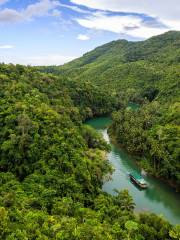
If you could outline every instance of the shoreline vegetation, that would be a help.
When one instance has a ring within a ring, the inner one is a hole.
[[[160,179],[164,180],[175,187],[178,191],[179,187],[178,152],[178,138],[179,132],[177,123],[171,123],[171,125],[166,123],[166,119],[162,115],[162,114],[159,110],[159,105],[156,101],[152,103],[143,105],[140,109],[136,111],[126,108],[113,113],[112,117],[113,121],[109,129],[110,135],[114,135],[117,142],[121,144],[129,153],[133,153],[138,160],[139,165],[140,165],[151,174]],[[177,118],[176,114],[179,112],[176,112],[173,117]],[[172,146],[177,146],[177,148],[172,148]],[[153,112],[153,115],[150,113]]]
[[[127,146],[120,143],[119,144],[114,134],[112,132],[111,135],[108,131],[108,134],[112,143],[118,147],[122,149],[126,152],[131,156],[132,156],[133,161],[134,161],[139,168],[144,169],[147,173],[148,175],[160,180],[164,183],[166,183],[171,187],[177,192],[179,192],[180,190],[179,186],[177,185],[178,184],[169,180],[159,176],[153,172],[153,170],[150,165],[148,169],[145,165],[144,165],[142,161],[143,161],[142,158],[144,157],[140,158],[138,157],[140,156],[134,156],[134,154],[133,152],[129,152],[126,147]]]
[[[170,178],[174,177],[179,181],[178,175],[179,167],[177,160],[179,155],[177,138],[179,133],[178,122],[179,108],[177,79],[179,75],[179,32],[170,32],[163,35],[141,42],[136,43],[119,40],[105,45],[64,66],[43,67],[35,67],[0,63],[0,203],[0,239],[5,240],[52,239],[63,240],[98,240],[102,239],[113,240],[123,239],[160,240],[169,240],[178,239],[180,235],[180,225],[173,226],[165,219],[152,213],[141,213],[137,217],[134,213],[134,203],[132,198],[126,190],[119,192],[114,197],[102,191],[103,177],[113,170],[107,161],[102,160],[102,151],[109,151],[109,146],[97,132],[91,128],[83,125],[84,120],[97,115],[102,115],[122,109],[130,101],[141,100],[146,105],[141,115],[139,111],[129,112],[124,115],[120,112],[114,113],[113,123],[115,127],[118,138],[124,134],[125,141],[134,139],[139,141],[129,146],[138,146],[137,152],[146,152],[148,145],[143,145],[145,137],[151,146],[151,153],[153,157],[152,165]],[[138,128],[128,133],[128,131],[133,122]],[[121,130],[122,121],[126,126]],[[148,130],[148,139],[146,134],[143,130]],[[164,159],[164,148],[166,153]]]
[[[113,117],[113,130],[119,143],[125,143],[127,150],[133,153],[141,158],[145,157],[147,163],[145,167],[151,166],[158,176],[165,178],[179,186],[180,186],[180,167],[179,163],[180,151],[180,144],[179,140],[180,136],[180,116],[179,112],[180,106],[180,91],[178,82],[180,77],[179,57],[180,55],[180,32],[176,31],[171,31],[164,34],[153,37],[145,41],[137,42],[131,42],[120,40],[111,42],[99,47],[77,59],[60,67],[50,68],[45,70],[51,72],[55,71],[61,73],[65,76],[67,75],[73,79],[86,85],[93,84],[104,92],[109,102],[110,107],[108,112],[114,112]],[[135,112],[125,108],[129,102],[135,102],[140,103],[142,107]]]
[[[118,192],[115,197],[101,191],[104,177],[111,173],[112,169],[108,162],[102,159],[105,155],[105,151],[109,151],[109,146],[95,130],[82,124],[83,117],[82,106],[74,105],[75,89],[71,92],[71,83],[61,77],[40,73],[29,67],[0,64],[0,92],[1,96],[0,103],[0,123],[1,127],[0,138],[1,148],[0,155],[0,164],[1,168],[0,177],[0,237],[5,240],[26,239],[61,239],[66,240],[112,239],[126,238],[129,233],[127,226],[136,224],[136,230],[131,234],[132,238],[139,237],[145,240],[147,234],[153,239],[174,239],[169,236],[172,231],[178,232],[178,228],[161,217],[151,213],[134,214],[134,201],[127,191]],[[94,95],[99,97],[99,91]],[[90,109],[86,108],[87,115]],[[83,104],[87,104],[88,98]],[[108,107],[103,104],[103,108]],[[77,94],[78,98],[82,96]]]

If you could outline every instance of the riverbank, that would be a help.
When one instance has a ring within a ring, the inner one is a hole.
[[[126,172],[135,172],[140,173],[140,169],[136,161],[136,156],[132,156],[123,148],[115,143],[109,135],[107,129],[112,121],[110,118],[106,118],[96,118],[92,119],[87,123],[97,131],[102,134],[104,139],[111,145],[111,151],[107,155],[108,160],[112,165],[114,169],[110,179],[104,179],[104,183],[102,189],[106,192],[110,194],[115,195],[114,189],[120,190],[127,189],[132,197],[136,205],[135,212],[143,212],[145,211],[163,215],[172,223],[175,224],[180,222],[180,211],[179,206],[180,194],[175,192],[172,188],[160,180],[153,177],[149,175],[145,178],[149,185],[148,189],[143,191],[139,190],[135,185],[130,182]]]
[[[180,188],[176,182],[172,180],[166,179],[162,177],[157,175],[155,171],[153,169],[148,162],[149,161],[144,162],[139,156],[132,152],[129,152],[124,144],[120,144],[117,140],[115,134],[109,131],[109,128],[107,132],[109,133],[110,141],[118,147],[122,149],[126,152],[132,156],[133,156],[132,159],[134,159],[135,164],[141,169],[143,169],[147,172],[149,176],[154,177],[154,178],[159,180],[173,188],[176,192],[180,192]]]

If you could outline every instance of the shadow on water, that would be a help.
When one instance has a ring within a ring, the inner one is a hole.
[[[128,189],[130,193],[133,198],[136,205],[136,211],[150,211],[155,213],[164,215],[171,223],[175,224],[180,223],[180,209],[179,205],[180,199],[180,193],[174,192],[176,191],[163,182],[150,176],[144,177],[148,184],[148,189],[144,190],[139,189],[138,186],[131,182],[128,175],[129,172],[135,172],[140,173],[140,170],[133,159],[133,156],[131,156],[126,152],[118,146],[112,143],[109,138],[107,131],[107,126],[111,124],[111,119],[106,117],[102,118],[96,118],[86,122],[93,127],[102,134],[105,140],[110,143],[111,147],[111,152],[107,154],[108,159],[111,163],[114,168],[111,180],[104,183],[103,188],[104,191],[113,195],[115,194],[114,189],[122,190],[123,189]]]

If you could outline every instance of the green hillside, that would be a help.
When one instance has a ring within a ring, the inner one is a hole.
[[[27,67],[19,65],[5,64],[0,64],[0,230],[0,240],[45,240],[49,239],[66,240],[117,240],[121,239],[166,240],[178,239],[180,235],[179,225],[173,226],[161,216],[145,212],[135,213],[133,200],[126,189],[113,196],[102,191],[103,182],[112,172],[112,167],[106,159],[106,154],[111,148],[96,131],[84,124],[85,119],[112,113],[113,123],[109,130],[110,134],[129,151],[135,153],[139,160],[140,164],[153,174],[172,182],[179,186],[180,182],[179,146],[179,136],[180,132],[179,121],[179,48],[180,32],[170,32],[164,35],[153,38],[144,42],[136,42],[119,41],[110,43],[98,48],[79,59],[60,67]],[[140,104],[139,110],[135,111],[127,107],[128,101],[134,101]]]
[[[129,42],[125,40],[114,41],[97,48],[94,50],[86,54],[82,57],[63,66],[63,70],[70,76],[83,81],[90,81],[105,88],[110,86],[116,92],[130,88],[135,88],[135,90],[142,93],[144,91],[149,87],[154,87],[158,89],[163,88],[160,95],[167,91],[171,94],[178,96],[178,92],[174,91],[177,86],[177,81],[179,78],[180,46],[180,32],[169,32],[156,37],[153,37],[148,40],[140,42]],[[167,78],[171,76],[171,82]]]
[[[124,239],[127,237],[145,239],[149,236],[153,239],[170,239],[179,234],[179,227],[170,225],[163,217],[148,213],[134,214],[134,202],[126,189],[115,196],[111,196],[101,190],[104,178],[113,171],[105,158],[105,151],[109,151],[109,147],[97,132],[82,123],[84,119],[98,113],[112,111],[113,98],[112,102],[106,99],[103,91],[93,85],[79,83],[62,76],[58,76],[38,72],[33,68],[29,67],[0,64],[0,152],[0,239],[9,240],[43,239],[78,240]]]
[[[178,63],[179,57],[179,44],[180,44],[179,40],[180,34],[179,32],[171,31],[159,36],[153,37],[145,41],[137,42],[129,42],[126,40],[120,40],[111,42],[102,46],[98,47],[92,51],[85,54],[80,58],[69,63],[64,66],[66,68],[89,67],[95,63],[103,63],[110,64],[110,61],[114,65],[120,63],[124,63],[133,62],[141,60],[152,60],[156,59],[158,62],[162,62],[162,58],[161,60],[162,55],[170,57],[163,60],[163,62],[170,63]],[[165,55],[164,51],[169,52]]]
[[[60,67],[55,66],[43,68],[43,71],[50,72],[57,74],[63,74],[78,81],[86,82],[90,82],[106,90],[109,88],[114,95],[119,95],[119,92],[131,94],[128,92],[137,92],[131,97],[141,97],[145,95],[150,98],[150,100],[155,97],[163,101],[167,98],[170,99],[178,99],[179,95],[179,89],[178,87],[180,76],[179,64],[180,60],[180,32],[172,31],[140,42],[129,42],[125,40],[120,40],[111,42],[102,46],[98,47],[92,51],[85,54],[82,57]],[[151,95],[151,91],[155,93],[155,96],[149,96],[147,95]]]
[[[180,134],[179,122],[180,100],[180,32],[171,31],[162,35],[151,38],[145,41],[137,42],[129,42],[125,40],[114,41],[104,45],[61,67],[51,67],[46,69],[46,71],[64,74],[78,82],[94,84],[103,91],[106,91],[107,97],[115,98],[115,106],[119,112],[113,115],[114,122],[110,129],[112,134],[116,136],[118,142],[125,146],[131,152],[137,155],[140,159],[140,163],[150,172],[154,175],[165,178],[170,182],[179,186],[180,182],[180,166],[179,162],[180,156],[180,144],[179,140]],[[130,100],[141,104],[141,107],[137,114],[125,108]]]

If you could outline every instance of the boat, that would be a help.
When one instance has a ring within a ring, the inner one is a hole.
[[[129,173],[130,180],[139,186],[140,188],[145,189],[149,186],[148,185],[147,183],[141,175],[133,173]]]

